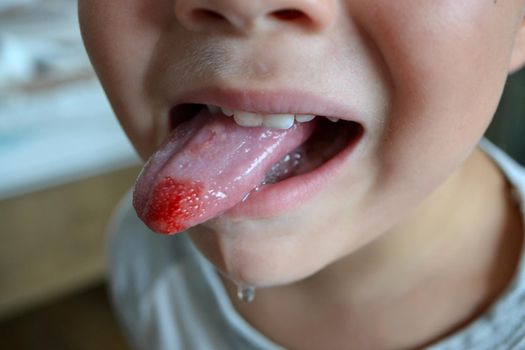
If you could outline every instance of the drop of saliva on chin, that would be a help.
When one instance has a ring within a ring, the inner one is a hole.
[[[243,284],[237,284],[237,295],[238,299],[242,301],[247,303],[251,303],[254,300],[255,296],[255,287]]]

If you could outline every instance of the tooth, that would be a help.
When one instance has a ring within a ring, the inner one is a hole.
[[[235,122],[239,125],[247,127],[255,127],[260,126],[263,124],[263,120],[262,116],[254,113],[244,112],[240,111],[236,111],[233,113]]]
[[[339,118],[333,117],[327,117],[327,119],[334,123],[339,121]]]
[[[298,122],[305,123],[303,122],[308,122],[314,119],[315,117],[315,115],[308,115],[306,114],[302,115],[300,114],[295,116],[295,120]]]
[[[274,114],[272,115],[266,115],[263,119],[263,125],[267,127],[281,129],[288,129],[293,126],[294,122],[294,115],[288,114]]]
[[[234,111],[223,107],[221,107],[221,110],[224,115],[228,116],[232,116],[234,115]]]
[[[206,105],[206,106],[211,114],[215,114],[220,112],[221,110],[221,108],[217,106],[211,105]]]

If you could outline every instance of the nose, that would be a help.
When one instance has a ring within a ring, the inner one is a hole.
[[[191,31],[213,33],[233,33],[245,35],[268,28],[286,25],[306,31],[320,31],[330,27],[336,17],[335,0],[175,0],[175,15],[182,25]]]

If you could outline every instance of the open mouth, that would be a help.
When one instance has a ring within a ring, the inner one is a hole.
[[[181,232],[188,228],[219,217],[243,218],[272,217],[301,204],[325,187],[346,165],[354,147],[364,134],[364,127],[356,122],[310,114],[260,114],[242,111],[234,111],[214,106],[199,104],[181,104],[172,108],[169,115],[171,131],[167,139],[147,162],[136,183],[133,199],[133,203],[138,215],[153,231],[170,234]]]
[[[324,116],[312,116],[309,118],[296,118],[295,123],[311,123],[315,124],[314,131],[304,142],[287,154],[277,162],[273,164],[258,187],[279,182],[292,177],[308,173],[313,171],[334,157],[348,147],[355,145],[361,138],[364,133],[364,129],[361,124],[353,121]],[[211,110],[215,117],[231,118],[234,111],[227,111],[227,116],[219,107],[212,107],[201,104],[181,104],[172,108],[170,112],[170,129],[173,130],[182,124],[189,121],[198,115],[203,109],[207,108]],[[258,127],[256,125],[247,127]]]

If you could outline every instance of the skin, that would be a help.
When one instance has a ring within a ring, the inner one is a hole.
[[[296,209],[274,217],[255,220],[218,218],[193,229],[189,234],[198,248],[224,273],[224,283],[239,313],[269,338],[289,348],[313,349],[320,348],[398,349],[416,348],[440,339],[480,315],[507,286],[517,265],[523,236],[520,215],[509,195],[509,186],[496,166],[476,147],[497,106],[507,74],[519,68],[525,60],[524,0],[445,0],[441,1],[381,0],[274,0],[270,1],[208,0],[149,1],[145,0],[79,0],[79,15],[86,47],[119,120],[141,157],[147,159],[167,134],[166,115],[171,99],[204,84],[221,88],[273,90],[285,88],[303,89],[344,102],[358,113],[366,132],[352,163],[317,196]],[[228,280],[264,287],[250,306],[236,302],[234,286]],[[292,9],[301,16],[294,20],[272,16],[275,10]],[[200,10],[213,11],[223,19],[194,15]]]

